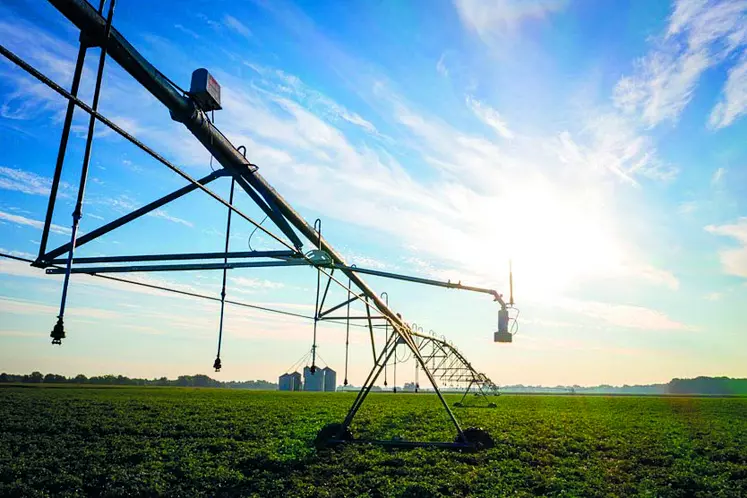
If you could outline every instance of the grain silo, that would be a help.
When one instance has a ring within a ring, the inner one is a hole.
[[[311,368],[307,366],[303,369],[304,385],[304,391],[323,391],[324,387],[324,371],[317,367],[312,374]]]
[[[293,381],[292,388],[293,391],[300,391],[303,389],[302,378],[301,374],[296,371],[291,374],[289,374],[292,378]]]
[[[286,373],[279,377],[279,381],[278,383],[280,391],[292,391],[294,386],[293,383],[293,375]]]
[[[328,366],[323,369],[324,375],[324,392],[336,392],[336,372]]]

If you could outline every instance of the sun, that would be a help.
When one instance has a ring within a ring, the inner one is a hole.
[[[542,181],[535,181],[521,186],[494,200],[493,212],[502,214],[493,218],[483,218],[479,228],[480,246],[494,248],[489,259],[482,262],[501,281],[505,280],[509,259],[513,264],[517,291],[539,297],[557,295],[590,279],[612,274],[619,269],[624,258],[623,246],[616,234],[613,219],[604,202],[596,193],[585,191],[568,192]]]

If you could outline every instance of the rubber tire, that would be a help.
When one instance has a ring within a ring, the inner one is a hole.
[[[336,438],[342,425],[341,423],[330,423],[323,427],[318,433],[314,441],[314,445],[318,451],[333,446],[330,442],[331,438]],[[340,438],[345,441],[349,441],[353,439],[352,433],[349,428],[346,428]]]
[[[459,443],[467,443],[472,445],[476,451],[493,448],[495,446],[495,442],[488,432],[481,428],[472,427],[466,429],[463,431],[466,442],[462,439],[461,435],[457,435],[456,442]]]

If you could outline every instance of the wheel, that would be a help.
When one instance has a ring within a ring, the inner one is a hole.
[[[341,435],[339,430],[342,428],[342,424],[338,423],[330,423],[323,427],[318,433],[314,441],[314,445],[318,451],[319,450],[333,446],[338,443],[333,443],[332,440],[336,440],[349,441],[353,439],[353,436],[349,428],[345,428]]]
[[[455,407],[461,407],[464,405],[460,402],[456,402],[452,405]]]
[[[466,443],[471,445],[476,450],[480,450],[493,448],[495,445],[494,441],[488,432],[481,428],[473,427],[463,430],[464,439],[459,435],[457,436],[456,441],[458,443]]]
[[[491,408],[497,408],[497,405],[498,404],[490,402],[492,403],[489,403],[488,407]]]

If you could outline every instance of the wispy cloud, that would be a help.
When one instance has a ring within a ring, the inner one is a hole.
[[[622,78],[615,88],[614,99],[617,106],[628,113],[639,112],[644,123],[649,126],[654,126],[663,121],[676,121],[692,98],[701,75],[709,68],[729,60],[728,55],[741,51],[747,44],[747,38],[744,27],[747,23],[747,3],[740,0],[702,1],[677,0],[666,32],[654,40],[654,48],[645,56],[637,61],[633,75]],[[744,88],[747,80],[747,61],[742,57],[742,62],[730,70],[722,99],[711,114],[710,125],[717,128],[729,125],[744,112],[747,105]]]
[[[444,77],[448,77],[449,75],[449,70],[446,64],[445,57],[446,59],[446,52],[442,53],[436,65],[436,70],[440,75]]]
[[[29,226],[41,230],[42,230],[45,224],[41,221],[22,216],[0,211],[0,220],[4,220],[17,225],[24,226]],[[50,224],[50,231],[64,235],[71,235],[71,229],[54,224]]]
[[[501,137],[509,140],[515,138],[513,133],[497,111],[491,107],[468,95],[466,99],[467,104],[478,119],[493,129]]]
[[[473,0],[455,0],[455,6],[461,20],[464,25],[478,34],[482,39],[486,41],[515,32],[522,23],[531,20],[543,19],[550,14],[564,9],[568,2],[564,0],[497,0],[493,1]]]
[[[27,252],[15,250],[11,250],[4,248],[0,248],[0,252],[14,256],[21,257],[29,259],[32,259],[36,257],[36,255]]]
[[[719,167],[713,174],[711,178],[711,185],[714,186],[719,185],[727,171],[724,167]]]
[[[2,296],[0,296],[0,313],[5,314],[13,314],[36,315],[45,314],[53,316],[59,311],[58,307],[24,299],[18,299]],[[77,306],[69,308],[68,312],[71,316],[80,317],[102,319],[108,319],[121,317],[121,313],[116,311],[99,308],[81,307]]]
[[[230,29],[244,37],[249,38],[252,36],[251,30],[240,21],[234,17],[230,15],[225,15],[223,18],[223,24]]]
[[[695,201],[687,201],[679,204],[678,209],[679,214],[684,215],[689,215],[697,211],[699,207],[699,203]]]
[[[116,196],[112,195],[90,199],[91,204],[92,203],[106,206],[121,214],[133,211],[138,208],[141,204],[127,194],[121,194]],[[192,222],[176,216],[172,215],[164,209],[157,209],[147,213],[146,216],[158,218],[188,227],[194,227]],[[103,219],[99,216],[91,216],[97,219]]]
[[[164,219],[168,221],[186,226],[190,228],[194,226],[193,223],[178,217],[168,214],[164,209],[158,209],[153,211],[148,215],[155,217]]]
[[[585,164],[590,171],[605,169],[617,176],[620,180],[637,187],[643,179],[666,182],[675,179],[680,170],[675,166],[664,162],[658,155],[655,144],[651,138],[639,132],[635,124],[624,116],[614,112],[600,112],[588,116],[585,131],[579,135],[583,141],[579,144],[569,132],[560,133],[558,150],[562,160]]]
[[[236,277],[230,277],[229,280],[231,284],[232,291],[236,291],[242,293],[253,293],[260,290],[273,290],[285,288],[285,283],[270,280],[238,276]]]
[[[371,134],[378,135],[376,127],[358,114],[349,110],[323,94],[307,85],[298,77],[287,73],[282,70],[263,66],[249,62],[245,62],[246,66],[252,69],[261,76],[262,80],[256,82],[260,87],[267,90],[273,94],[286,96],[292,98],[301,105],[323,117],[336,121],[341,120],[360,127]]]
[[[0,21],[0,35],[4,45],[25,58],[43,72],[57,81],[70,81],[74,66],[75,47],[23,21],[15,23]],[[25,120],[44,115],[51,112],[56,119],[61,119],[61,113],[66,103],[53,91],[44,85],[17,71],[8,71],[3,63],[0,67],[0,73],[11,89],[5,95],[0,107],[0,117],[13,120]],[[34,47],[33,53],[26,53],[29,47]]]
[[[0,189],[16,191],[32,195],[48,195],[51,187],[51,179],[26,170],[11,168],[0,166]],[[61,182],[58,193],[62,197],[68,196],[72,186],[65,182]]]
[[[675,290],[679,289],[680,283],[676,276],[671,272],[649,265],[643,265],[632,268],[632,271],[636,273],[646,280],[654,284],[667,287],[671,290]]]
[[[565,309],[577,312],[591,318],[597,319],[609,325],[623,328],[656,331],[672,330],[677,331],[693,331],[694,328],[671,318],[662,312],[645,307],[589,301],[562,300],[559,305]]]
[[[219,30],[223,28],[223,24],[212,19],[204,14],[200,13],[196,16],[201,19],[209,26],[214,29]]]
[[[187,28],[182,25],[177,23],[178,24],[174,24],[174,28],[196,39],[200,39],[200,35],[194,31]]]
[[[722,266],[724,272],[731,275],[747,278],[747,217],[742,217],[735,224],[717,225],[709,225],[705,227],[705,230],[713,234],[731,238],[736,240],[742,247],[733,249],[725,249],[720,251],[719,255]]]
[[[747,55],[743,55],[740,62],[733,66],[729,71],[720,102],[713,108],[709,121],[710,126],[714,128],[722,128],[730,125],[747,113]],[[747,23],[747,19],[743,22]]]

